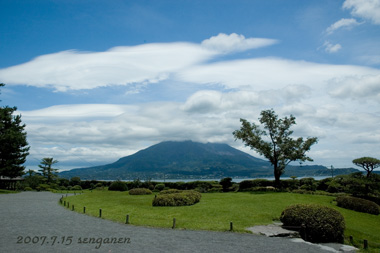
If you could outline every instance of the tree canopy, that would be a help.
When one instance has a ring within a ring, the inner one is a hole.
[[[371,172],[375,169],[375,168],[380,167],[380,160],[375,158],[369,157],[363,157],[355,159],[352,162],[356,165],[363,168],[366,172],[367,170],[367,178],[370,177]]]
[[[280,186],[280,177],[284,172],[286,166],[293,161],[314,161],[305,154],[308,152],[313,144],[317,143],[318,139],[315,137],[309,137],[305,140],[301,137],[295,139],[290,136],[294,133],[290,128],[292,125],[296,124],[294,116],[286,117],[280,120],[273,109],[272,109],[262,111],[259,120],[263,126],[264,130],[254,123],[250,123],[244,119],[240,119],[242,125],[240,129],[233,132],[234,137],[243,141],[245,145],[249,147],[265,157],[270,161],[274,168],[274,174],[276,185]]]
[[[56,176],[56,171],[57,173],[58,169],[52,168],[52,165],[58,163],[58,161],[53,159],[54,158],[43,158],[40,163],[40,165],[38,165],[41,169],[42,175],[46,178],[48,183],[52,182],[52,181]]]
[[[18,177],[23,175],[25,167],[22,165],[25,163],[27,155],[29,154],[29,148],[27,140],[27,135],[25,131],[25,124],[22,124],[21,115],[14,115],[14,112],[18,109],[15,107],[11,107],[5,106],[0,108],[0,176],[13,178]],[[0,87],[4,86],[4,84],[0,84]]]

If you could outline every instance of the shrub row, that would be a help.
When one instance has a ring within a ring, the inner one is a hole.
[[[172,194],[170,189],[158,195],[153,199],[152,204],[154,206],[187,206],[195,204],[199,202],[201,198],[201,194],[199,192],[191,190],[187,190],[173,193]]]
[[[342,214],[336,210],[325,206],[301,204],[297,204],[288,207],[281,213],[280,220],[283,222],[284,226],[297,226],[301,227],[300,235],[304,240],[312,242],[337,242],[342,243],[344,240],[344,235],[345,223]]]
[[[129,192],[130,195],[148,195],[152,194],[152,191],[148,189],[144,188],[133,188],[135,189],[131,189]]]
[[[127,191],[128,189],[127,185],[124,182],[120,181],[115,181],[109,186],[108,190],[113,191]]]
[[[340,207],[360,212],[362,212],[377,215],[380,213],[380,206],[375,203],[371,201],[359,198],[348,196],[340,196],[336,198],[337,204]]]

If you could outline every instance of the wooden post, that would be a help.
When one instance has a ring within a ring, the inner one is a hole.
[[[353,236],[351,234],[349,237],[350,244],[354,245],[353,244]]]
[[[64,201],[64,206],[66,206],[66,201]]]
[[[233,231],[233,222],[230,222],[230,231]]]
[[[130,224],[129,219],[129,215],[126,215],[126,224]]]
[[[72,205],[72,211],[74,211],[74,205]]]
[[[102,215],[102,209],[99,209],[99,216],[101,219]]]
[[[84,205],[83,209],[83,213],[86,213],[86,207]]]
[[[67,204],[68,209],[70,206],[68,201]]]
[[[368,249],[368,242],[365,238],[363,242],[364,242],[364,249]]]
[[[176,218],[173,218],[173,224],[172,229],[175,229],[176,223]]]

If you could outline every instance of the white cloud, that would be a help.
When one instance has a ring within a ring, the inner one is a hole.
[[[359,17],[368,20],[375,24],[379,25],[380,23],[380,0],[346,0],[343,4],[343,8],[351,10],[351,15]]]
[[[104,86],[117,85],[125,85],[137,83],[155,83],[161,80],[167,79],[170,74],[184,68],[202,62],[216,54],[195,44],[185,43],[168,43],[166,44],[149,44],[131,47],[121,47],[113,48],[105,52],[87,52],[67,51],[41,56],[40,56],[29,62],[0,70],[0,79],[7,84],[24,84],[39,87],[52,87],[59,91],[87,89],[91,89]]]
[[[227,53],[243,51],[272,45],[278,42],[274,39],[258,38],[245,38],[245,36],[234,33],[228,35],[221,32],[219,35],[211,37],[211,38],[204,40],[201,44],[203,47],[223,53]]]
[[[358,20],[352,18],[350,19],[346,19],[344,18],[336,22],[326,29],[326,33],[329,34],[331,34],[337,30],[343,28],[350,29],[355,26],[362,24],[356,21]]]
[[[274,89],[280,89],[290,85],[306,85],[314,89],[323,86],[333,79],[356,75],[379,74],[380,70],[373,68],[345,65],[320,64],[310,62],[273,58],[258,58],[254,59],[227,61],[197,66],[181,71],[175,77],[182,81],[203,84],[219,84],[226,88],[230,88],[256,91]]]
[[[340,44],[334,44],[336,45],[329,43],[331,42],[326,41],[323,46],[324,47],[326,52],[331,53],[335,53],[339,51],[342,47]]]
[[[175,43],[147,44],[129,47],[116,47],[103,52],[80,52],[71,50],[40,56],[26,63],[11,67],[0,69],[0,79],[9,85],[27,85],[39,87],[50,87],[58,91],[79,90],[116,85],[128,85],[136,88],[129,92],[130,94],[138,92],[136,85],[155,83],[168,79],[172,75],[185,68],[205,62],[219,54],[229,53],[267,46],[276,43],[276,40],[260,38],[246,38],[242,35],[233,34],[229,35],[220,34],[198,44],[190,43]]]
[[[333,85],[334,88],[330,91],[330,95],[334,97],[355,99],[363,101],[372,101],[380,103],[380,75],[367,75],[363,76],[355,76],[349,77],[336,81]]]

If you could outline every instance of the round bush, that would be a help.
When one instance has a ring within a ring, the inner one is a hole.
[[[82,190],[82,187],[80,185],[76,185],[72,187],[71,190]]]
[[[152,191],[148,190],[150,189],[142,188],[133,188],[135,189],[131,189],[129,192],[130,195],[148,195],[152,194]]]
[[[108,190],[113,191],[127,191],[128,189],[127,185],[125,185],[127,184],[121,181],[116,181],[114,182],[109,186]]]
[[[334,209],[325,206],[301,204],[298,204],[287,207],[281,214],[280,219],[283,222],[284,226],[295,226],[301,228],[300,235],[304,240],[312,242],[336,242],[343,243],[344,239],[344,235],[345,223],[344,218],[341,213]]]
[[[155,186],[155,190],[161,191],[165,188],[165,184],[158,184]]]
[[[30,187],[26,187],[25,186],[24,191],[32,191],[34,190]]]
[[[199,202],[201,198],[201,194],[199,192],[191,190],[186,190],[180,192],[172,193],[164,192],[164,194],[160,194],[153,199],[152,204],[154,206],[187,206],[195,204]]]
[[[375,203],[369,200],[348,196],[340,196],[336,198],[337,204],[340,207],[360,212],[362,212],[377,215],[379,215],[380,211],[380,206]]]

